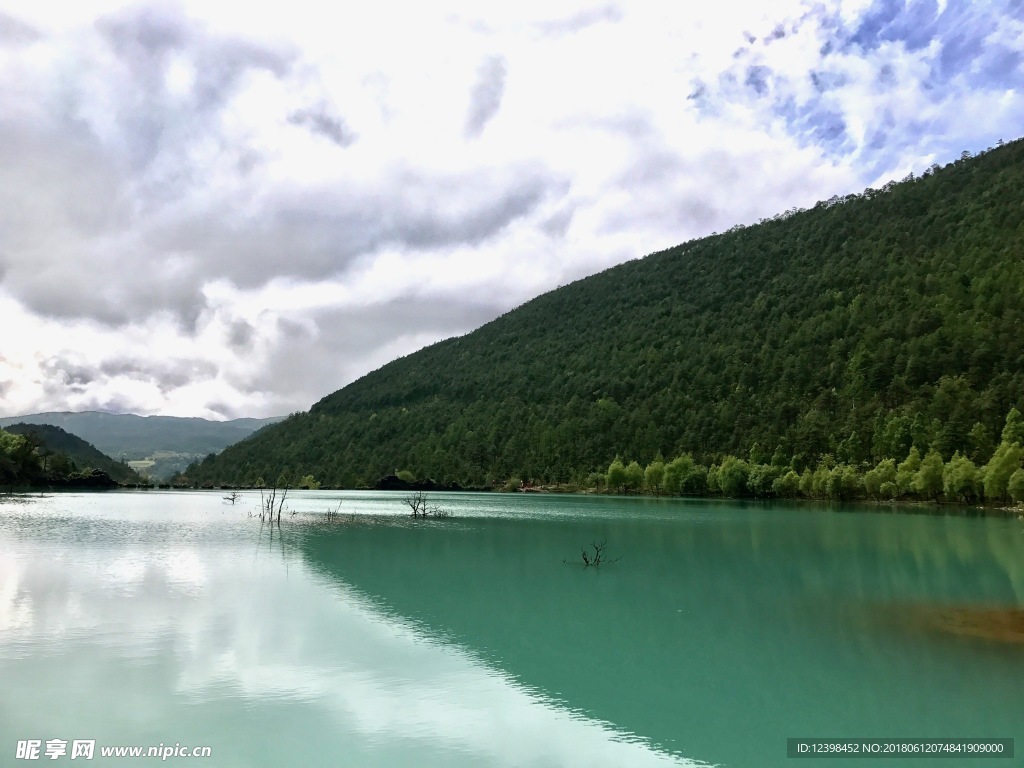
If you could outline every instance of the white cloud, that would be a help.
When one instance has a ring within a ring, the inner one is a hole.
[[[300,409],[399,353],[471,328],[547,289],[649,251],[867,186],[1014,137],[1024,115],[1024,97],[1017,90],[1024,36],[1010,6],[964,17],[954,5],[924,18],[918,6],[895,13],[865,2],[739,2],[678,8],[659,3],[585,3],[574,0],[482,6],[463,0],[417,6],[389,2],[353,9],[302,1],[246,9],[224,3],[39,3],[0,13],[0,322],[22,332],[0,351],[0,414],[55,408],[105,407],[185,415],[266,415]]]

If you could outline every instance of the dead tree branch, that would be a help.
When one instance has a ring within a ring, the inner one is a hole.
[[[584,546],[581,547],[581,557],[584,567],[598,567],[603,564],[610,564],[616,562],[621,559],[621,556],[613,559],[608,558],[605,550],[607,549],[606,541],[592,542],[591,547],[593,551],[591,552]],[[567,560],[563,559],[563,563],[569,564]]]
[[[427,494],[421,490],[404,498],[403,503],[407,505],[411,511],[411,516],[416,519],[425,519],[429,517],[440,518],[446,518],[450,516],[450,512],[438,506],[429,504]]]
[[[261,522],[269,522],[273,524],[276,513],[276,522],[280,525],[280,520],[289,488],[287,486],[282,489],[279,496],[278,489],[275,485],[266,491],[262,485],[260,488],[261,498],[261,507],[260,518]]]

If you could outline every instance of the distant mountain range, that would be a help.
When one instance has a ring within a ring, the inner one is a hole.
[[[137,484],[144,480],[132,468],[106,455],[84,440],[56,426],[45,424],[17,423],[4,425],[3,429],[12,434],[32,436],[40,445],[44,457],[42,470],[51,483],[70,473],[96,469],[101,470],[121,484]]]
[[[16,423],[44,424],[60,427],[94,446],[99,451],[117,460],[124,459],[137,469],[158,479],[167,477],[183,468],[194,459],[218,452],[269,424],[280,421],[280,417],[262,419],[244,418],[220,422],[205,419],[163,416],[145,416],[88,411],[84,412],[48,412],[0,418],[0,429]]]

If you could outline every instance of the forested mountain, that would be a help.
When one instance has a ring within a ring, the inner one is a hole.
[[[643,464],[689,452],[698,463],[712,464],[733,453],[745,462],[795,470],[841,464],[863,471],[886,457],[902,461],[911,450],[987,463],[999,443],[1010,408],[1024,408],[1024,141],[1017,141],[875,190],[817,203],[816,207],[690,242],[629,262],[540,296],[464,337],[450,339],[394,361],[280,423],[189,469],[185,480],[200,483],[255,483],[258,479],[311,474],[325,485],[352,486],[401,470],[443,482],[490,486],[513,478],[544,482],[577,481],[606,470],[616,456]]]
[[[0,429],[16,423],[47,424],[57,426],[93,444],[99,450],[118,459],[144,459],[158,451],[175,452],[202,456],[217,451],[248,436],[262,427],[280,420],[276,418],[261,419],[245,418],[219,422],[196,417],[145,416],[88,411],[84,412],[52,412],[0,418]]]
[[[92,470],[100,470],[120,484],[137,484],[143,482],[142,478],[127,465],[114,460],[80,438],[52,425],[18,423],[6,426],[0,433],[0,481],[4,484],[47,485],[72,485],[89,476]]]

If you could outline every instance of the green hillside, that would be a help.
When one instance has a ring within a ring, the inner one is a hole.
[[[956,451],[979,467],[992,457],[1011,407],[1024,407],[1024,140],[871,191],[819,203],[813,208],[690,242],[616,267],[538,297],[464,337],[449,339],[389,364],[315,403],[308,413],[294,415],[188,470],[186,480],[201,483],[253,483],[260,477],[312,474],[325,485],[354,486],[403,469],[417,476],[478,486],[520,478],[537,482],[584,482],[592,472],[605,472],[616,455],[642,464],[691,452],[697,463],[712,464],[733,453],[748,463],[794,469],[848,465],[862,471],[888,456],[902,462],[912,445],[950,461]]]
[[[206,419],[164,416],[144,416],[88,411],[84,412],[52,412],[0,418],[0,429],[16,423],[48,424],[60,427],[95,445],[100,451],[119,459],[143,459],[158,451],[204,455],[219,451],[262,427],[280,420],[276,418],[261,419],[245,418],[219,422]]]
[[[4,482],[15,480],[20,484],[64,485],[73,484],[76,476],[83,476],[94,470],[101,470],[120,484],[135,484],[143,482],[142,478],[128,466],[112,459],[84,440],[56,426],[20,423],[6,426],[2,431],[8,436],[5,440],[11,444],[9,454],[20,455],[20,462],[11,462],[11,478],[4,478]],[[9,436],[21,437],[23,442],[15,444]],[[17,478],[14,477],[14,464],[18,464]]]
[[[259,419],[245,418],[219,422],[205,419],[164,416],[144,416],[88,411],[84,412],[52,412],[0,418],[0,429],[16,423],[45,424],[56,426],[81,437],[109,456],[136,462],[154,479],[166,479],[195,460],[220,451],[227,446],[248,436],[260,428],[280,420],[276,418]]]

